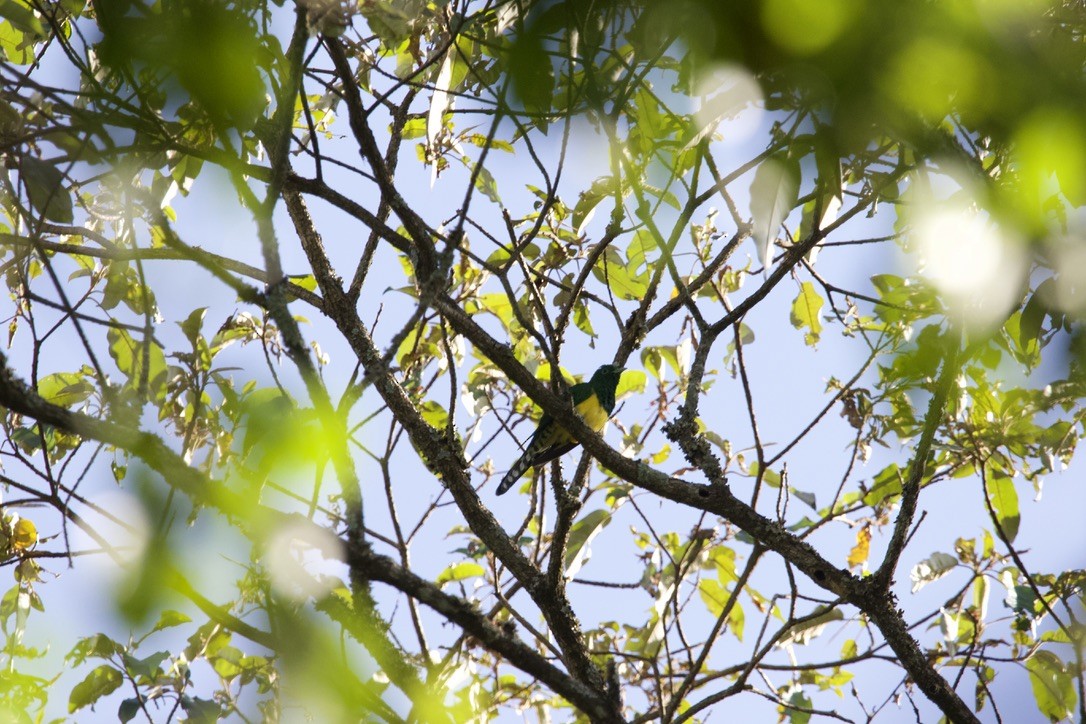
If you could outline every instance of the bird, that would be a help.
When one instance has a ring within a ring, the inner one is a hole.
[[[497,487],[496,494],[501,495],[508,491],[530,468],[538,467],[563,455],[578,445],[577,441],[548,414],[544,413],[525,450],[505,475]],[[588,382],[577,383],[570,388],[575,409],[582,417],[588,426],[597,432],[602,432],[614,410],[617,387],[624,368],[611,364],[605,364],[597,369]]]

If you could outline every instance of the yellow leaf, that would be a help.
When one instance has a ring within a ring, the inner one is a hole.
[[[858,530],[856,536],[856,544],[851,550],[847,560],[849,568],[858,567],[862,566],[867,561],[870,550],[870,542],[872,536],[869,525],[866,524]]]
[[[16,523],[13,530],[12,544],[15,550],[24,550],[32,546],[37,542],[38,538],[36,527],[31,520],[24,518],[20,518]]]

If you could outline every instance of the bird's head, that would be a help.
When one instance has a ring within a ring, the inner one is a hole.
[[[606,364],[599,367],[594,373],[590,382],[594,385],[598,384],[613,387],[617,387],[620,378],[625,369],[616,365],[610,364]]]

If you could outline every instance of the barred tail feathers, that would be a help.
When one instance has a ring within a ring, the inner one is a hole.
[[[501,495],[508,491],[527,471],[531,466],[537,451],[533,450],[533,446],[530,445],[516,461],[502,479],[497,488],[496,495]]]
[[[497,496],[507,492],[529,469],[546,463],[572,449],[576,445],[566,432],[545,414],[536,430],[522,454],[502,479],[496,491]]]

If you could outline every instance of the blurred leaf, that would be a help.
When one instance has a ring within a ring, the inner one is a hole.
[[[813,701],[800,689],[796,689],[787,699],[788,706],[784,706],[780,707],[782,714],[787,717],[791,724],[807,724],[811,720],[813,705]]]
[[[708,578],[703,578],[698,583],[699,595],[712,616],[718,618],[722,613],[729,596],[729,592],[716,580]]]
[[[0,17],[7,19],[18,30],[26,34],[43,38],[46,34],[46,30],[42,23],[28,5],[18,0],[0,0]]]
[[[93,670],[79,683],[73,688],[69,698],[68,710],[70,714],[86,706],[92,705],[102,697],[108,695],[120,687],[123,682],[123,677],[120,671],[109,665],[103,664]]]
[[[546,114],[552,110],[555,81],[551,58],[544,48],[537,28],[531,28],[516,39],[510,51],[508,62],[508,71],[513,83],[513,89],[523,103],[525,110],[534,114]],[[550,12],[557,13],[563,11],[564,1],[550,7]],[[541,125],[545,127],[545,120]]]
[[[128,674],[139,681],[150,682],[156,681],[162,673],[161,664],[169,658],[170,654],[166,651],[160,651],[141,659],[125,653],[122,657]]]
[[[498,190],[497,182],[492,174],[486,167],[475,164],[472,167],[472,171],[475,175],[475,188],[481,192],[496,204],[501,204],[501,199]]]
[[[192,724],[212,724],[220,719],[222,712],[222,708],[219,703],[213,700],[202,699],[198,697],[193,697],[183,696],[181,699],[181,704],[184,711],[188,714],[186,721]]]
[[[99,633],[89,637],[81,639],[65,657],[65,661],[74,667],[82,665],[90,657],[106,659],[123,651],[124,647],[104,634]]]
[[[183,613],[173,610],[164,610],[161,614],[158,621],[153,628],[152,632],[158,631],[191,622],[191,618]]]
[[[579,299],[574,303],[573,314],[573,318],[575,326],[591,338],[598,337],[592,325],[588,305]]]
[[[97,49],[103,64],[122,70],[143,63],[160,71],[166,71],[207,114],[215,124],[235,126],[244,131],[251,129],[264,108],[266,90],[260,74],[260,63],[268,58],[268,46],[262,46],[253,19],[236,6],[207,0],[193,0],[135,8],[125,0],[99,0],[94,6],[103,38]]]

